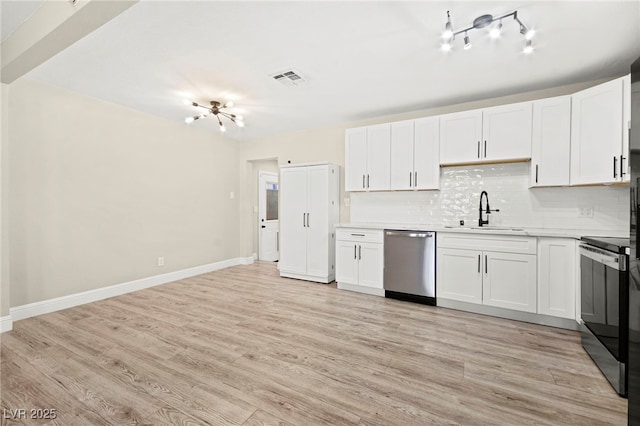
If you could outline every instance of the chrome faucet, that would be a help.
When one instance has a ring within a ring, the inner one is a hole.
[[[481,227],[484,225],[488,225],[489,223],[489,216],[488,216],[491,212],[490,206],[489,205],[488,194],[486,191],[482,191],[480,195],[479,212],[479,217],[478,226]],[[486,220],[483,220],[482,215],[483,217],[483,208],[482,204],[483,196],[486,200]],[[495,211],[497,212],[500,210],[496,209]]]

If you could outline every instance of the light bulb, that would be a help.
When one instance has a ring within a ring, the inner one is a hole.
[[[470,43],[470,38],[465,34],[464,40],[465,46],[464,44],[464,49],[467,50],[471,48],[472,46],[471,41]]]
[[[533,52],[533,49],[531,40],[527,40],[526,44],[523,50],[524,55],[525,54],[529,54]]]
[[[236,124],[240,127],[244,127],[244,122],[241,120],[236,120]]]
[[[442,39],[450,42],[452,37],[453,37],[453,31],[450,16],[449,11],[447,11],[447,21],[445,25],[445,30],[442,35]]]
[[[229,101],[225,103],[223,107],[233,107],[234,104],[233,101]]]
[[[441,45],[441,49],[445,52],[449,52],[450,51],[452,47],[450,43],[444,43]]]
[[[528,29],[524,35],[527,40],[531,40],[535,34],[535,30],[533,29]]]
[[[187,99],[184,99],[183,102],[183,104],[188,105],[192,105],[193,102]]]
[[[495,27],[491,29],[489,34],[491,38],[495,39],[500,37],[501,33],[502,26],[502,22],[498,22],[500,23]]]
[[[243,116],[241,115],[236,115],[235,117],[236,119],[241,121],[243,120]]]
[[[226,128],[222,123],[220,126],[220,130],[222,133],[226,132]]]
[[[188,124],[192,123],[195,120],[194,117],[188,117],[186,118],[185,119],[185,123]]]

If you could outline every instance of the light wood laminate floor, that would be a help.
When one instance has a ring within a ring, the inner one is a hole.
[[[275,263],[257,262],[253,265],[239,266],[14,323],[14,330],[1,336],[1,404],[4,409],[56,408],[56,421],[3,419],[3,424],[118,425],[132,424],[229,425],[398,425],[457,424],[553,425],[626,424],[627,400],[619,398],[583,350],[577,332],[420,305],[338,290],[334,286],[280,278]]]

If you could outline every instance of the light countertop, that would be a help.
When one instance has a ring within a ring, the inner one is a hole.
[[[581,229],[563,229],[541,228],[509,226],[498,226],[486,225],[482,227],[472,226],[447,226],[439,224],[418,224],[376,223],[341,223],[336,225],[336,228],[386,229],[428,231],[462,233],[492,234],[521,236],[546,237],[556,237],[580,239],[583,236],[605,236],[629,238],[628,234],[621,231]]]

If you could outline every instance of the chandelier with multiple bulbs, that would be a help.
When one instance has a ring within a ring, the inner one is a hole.
[[[512,12],[501,16],[495,17],[490,14],[481,15],[474,20],[472,26],[456,31],[453,30],[449,11],[447,11],[447,21],[445,25],[445,30],[442,35],[443,44],[441,45],[442,51],[450,51],[452,48],[452,44],[455,39],[456,35],[464,33],[464,49],[468,51],[472,46],[468,32],[472,30],[484,28],[497,21],[498,23],[491,28],[489,32],[489,36],[494,39],[500,38],[502,32],[503,20],[510,17],[519,24],[519,32],[524,36],[525,42],[523,53],[528,54],[533,53],[532,38],[535,32],[532,28],[527,28],[519,18],[517,11]]]
[[[210,102],[210,105],[202,105],[193,101],[185,101],[185,104],[191,105],[195,107],[203,109],[202,113],[194,116],[186,117],[185,122],[189,124],[197,120],[211,115],[217,117],[221,132],[225,132],[226,128],[221,120],[221,116],[231,121],[240,127],[244,127],[244,123],[242,120],[242,116],[224,111],[222,110],[233,106],[233,102],[229,101],[224,104],[215,100]]]

